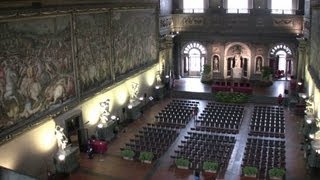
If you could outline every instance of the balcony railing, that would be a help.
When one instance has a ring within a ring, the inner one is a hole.
[[[227,9],[227,13],[234,14],[248,14],[250,12],[249,9]]]
[[[271,9],[271,13],[274,14],[295,14],[296,12],[296,10],[288,9]]]
[[[253,14],[257,13],[274,14],[282,14],[303,15],[303,11],[302,13],[301,10],[287,9],[243,9],[223,9],[225,8],[213,9],[195,8],[186,8],[184,9],[178,9],[174,10],[174,14],[187,13],[185,14],[200,13],[205,13],[210,12],[215,13],[220,12],[218,13],[237,14]]]
[[[202,8],[185,8],[187,9],[183,9],[183,13],[204,13],[204,9]]]

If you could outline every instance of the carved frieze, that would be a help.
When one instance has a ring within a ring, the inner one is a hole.
[[[293,25],[293,21],[294,23],[293,19],[287,18],[273,18],[273,25],[276,26],[281,26],[279,27],[283,26],[288,27],[292,27]]]
[[[165,17],[161,17],[159,20],[159,25],[160,29],[170,28],[173,23],[172,17],[171,16],[167,16]]]
[[[204,25],[204,17],[190,16],[186,17],[185,16],[182,20],[182,25],[188,26],[192,25],[193,26],[197,26]]]

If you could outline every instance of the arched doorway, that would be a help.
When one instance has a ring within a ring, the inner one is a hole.
[[[273,47],[270,52],[270,67],[272,67],[274,72],[274,77],[278,79],[284,78],[286,79],[294,75],[293,72],[293,63],[292,52],[290,48],[286,45],[282,44],[278,44]]]
[[[226,46],[225,56],[224,69],[224,77],[228,79],[228,78],[235,79],[243,79],[241,78],[249,79],[250,77],[251,65],[250,67],[251,61],[251,52],[249,48],[246,44],[239,42],[235,42]]]
[[[182,75],[186,77],[196,77],[200,76],[203,69],[203,64],[205,63],[206,51],[205,47],[199,43],[195,42],[191,42],[193,43],[188,43],[183,50],[183,54],[182,71]]]

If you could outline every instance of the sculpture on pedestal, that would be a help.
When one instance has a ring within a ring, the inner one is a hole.
[[[232,70],[232,78],[240,79],[242,76],[242,70],[243,72],[242,66],[241,47],[242,46],[235,46],[233,52],[235,55],[234,57],[234,61],[233,65],[234,63]]]
[[[54,134],[55,134],[57,140],[58,146],[60,151],[64,151],[67,145],[68,141],[68,140],[63,131],[64,130],[61,126],[57,125],[56,125]]]

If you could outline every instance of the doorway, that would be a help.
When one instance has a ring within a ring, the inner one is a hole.
[[[78,146],[81,152],[85,152],[86,150],[87,143],[88,137],[88,131],[89,130],[82,128],[82,120],[81,116],[75,116],[65,120],[66,134],[68,141],[69,144],[71,144],[71,146]]]
[[[182,65],[183,67],[183,75],[187,77],[198,77],[200,76],[203,69],[203,66],[205,62],[205,57],[206,51],[204,47],[201,44],[197,43],[189,43],[184,49],[183,56],[184,56]]]

